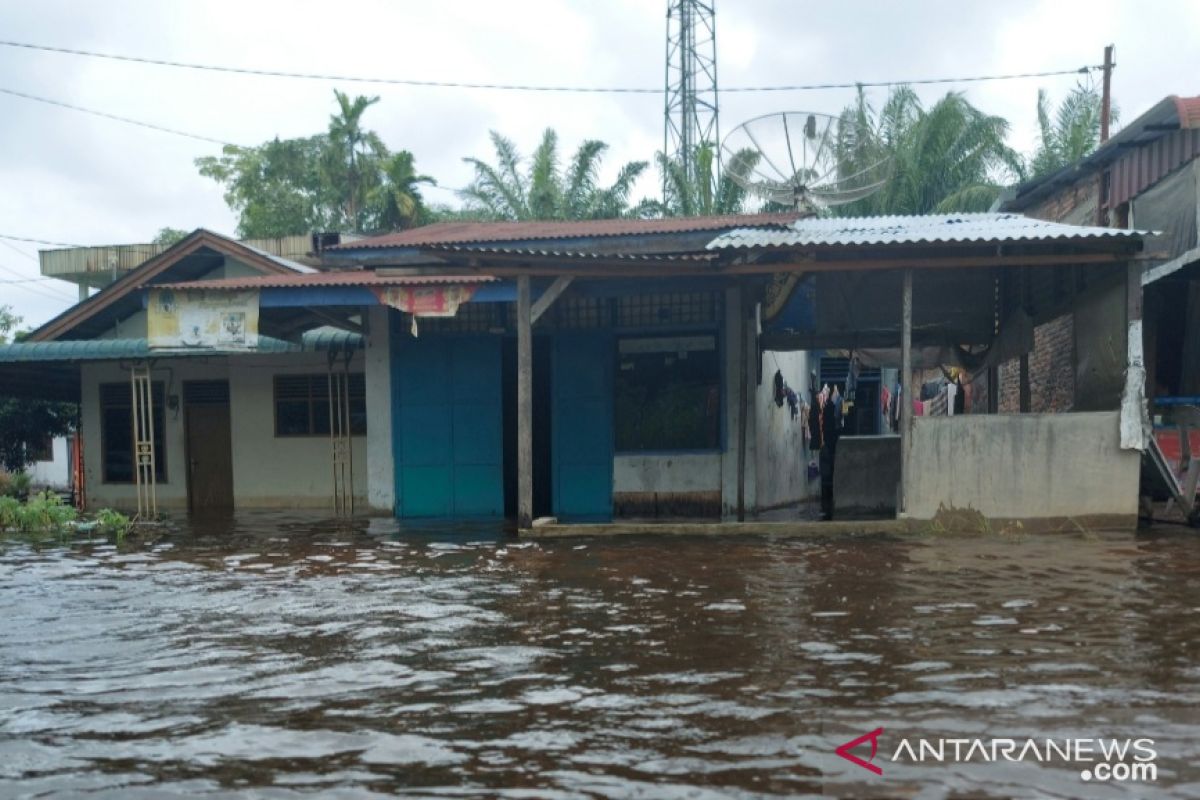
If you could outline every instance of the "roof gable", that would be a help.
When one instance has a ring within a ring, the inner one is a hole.
[[[207,251],[222,259],[230,257],[264,275],[301,273],[311,271],[299,264],[275,257],[226,237],[204,229],[198,229],[175,245],[132,270],[96,294],[73,306],[36,329],[27,337],[27,341],[45,341],[61,339],[102,318],[106,312],[119,314],[124,307],[141,308],[141,299],[138,290],[148,284],[170,280],[184,281],[198,276],[189,273],[188,262],[194,265],[189,269],[194,270],[199,257]],[[78,338],[92,338],[86,335]]]

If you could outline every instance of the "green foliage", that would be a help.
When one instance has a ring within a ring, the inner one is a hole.
[[[643,161],[629,162],[621,168],[615,181],[609,186],[599,185],[599,169],[608,145],[599,140],[585,140],[565,167],[559,162],[558,137],[553,129],[547,128],[527,167],[512,141],[493,131],[489,132],[497,160],[493,165],[475,157],[463,159],[476,171],[473,180],[460,194],[467,202],[468,211],[485,219],[522,221],[529,220],[571,220],[616,218],[630,214],[629,196],[635,182],[649,165]]]
[[[16,327],[21,323],[22,317],[15,315],[12,311],[11,306],[5,305],[0,305],[0,344],[7,343]]]
[[[97,512],[95,516],[96,526],[101,532],[115,536],[118,542],[122,541],[131,528],[132,522],[127,516],[111,508],[104,508]]]
[[[1062,100],[1052,118],[1047,93],[1039,89],[1037,101],[1037,115],[1039,130],[1039,142],[1029,164],[1031,178],[1054,172],[1087,156],[1099,146],[1102,98],[1095,88],[1079,84]],[[1118,112],[1115,107],[1111,110],[1112,123],[1116,122]]]
[[[66,505],[58,495],[48,491],[32,496],[20,509],[18,523],[19,531],[26,533],[47,533],[62,532],[68,524],[76,519],[76,511],[72,506]]]
[[[376,132],[363,128],[364,113],[380,98],[360,96],[353,98],[335,89],[338,112],[331,117],[327,132],[308,137],[282,140],[277,138],[256,147],[225,146],[221,156],[200,157],[195,162],[200,174],[223,185],[227,204],[239,215],[238,234],[246,238],[262,238],[331,230],[365,233],[386,231],[421,223],[427,215],[418,185],[435,183],[430,177],[417,174],[412,154],[406,151],[390,152]]]
[[[16,497],[10,496],[0,496],[0,532],[8,532],[15,531],[20,529],[21,520],[22,504]]]
[[[696,147],[694,158],[695,172],[690,176],[680,159],[671,159],[661,152],[656,153],[656,162],[664,184],[664,197],[662,201],[644,201],[638,208],[639,215],[676,217],[736,214],[745,211],[746,191],[730,177],[748,173],[756,167],[761,155],[754,150],[746,149],[735,154],[718,179],[716,150],[711,142],[705,142]]]
[[[894,88],[878,113],[863,92],[841,113],[837,151],[840,174],[850,175],[883,158],[891,158],[890,178],[878,192],[866,198],[835,208],[838,214],[846,216],[988,210],[998,197],[1002,185],[1024,178],[1024,166],[1021,157],[1005,143],[1009,125],[1003,118],[986,114],[969,103],[961,93],[950,92],[926,110],[910,87]]]
[[[19,499],[23,499],[28,495],[32,482],[32,475],[23,471],[16,471],[18,472],[7,473],[5,479],[5,485],[0,488],[0,494],[15,497]]]
[[[18,398],[0,398],[0,468],[16,473],[32,462],[31,443],[38,443],[50,438],[67,434],[73,429],[76,416],[76,405]],[[14,334],[14,330],[22,319],[11,312],[11,307],[4,305],[0,307],[0,343],[6,343],[10,337],[19,339],[22,334]]]
[[[185,230],[168,227],[163,227],[158,232],[151,243],[155,244],[171,246],[186,238],[190,232]]]

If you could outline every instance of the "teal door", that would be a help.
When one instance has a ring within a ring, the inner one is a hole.
[[[556,333],[553,342],[552,415],[553,506],[555,515],[563,520],[604,521],[611,519],[613,495],[613,373],[615,357],[612,338],[608,333],[587,332],[583,333]]]
[[[500,338],[496,337],[440,338],[413,339],[397,337],[393,357],[393,446],[396,486],[396,516],[403,518],[467,518],[503,516],[503,453]]]

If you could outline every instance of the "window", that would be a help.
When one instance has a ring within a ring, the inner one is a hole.
[[[618,341],[618,367],[615,380],[615,434],[617,451],[629,452],[668,450],[701,450],[719,448],[721,430],[719,364],[715,335],[692,335],[676,337],[624,338]]]
[[[330,435],[330,379],[328,374],[318,375],[277,375],[274,382],[275,432],[277,437]],[[365,377],[363,373],[350,373],[349,378],[349,406],[350,428],[352,435],[366,435]]]
[[[132,391],[129,382],[100,384],[101,430],[103,465],[103,482],[108,483],[132,483],[134,478],[132,400]],[[166,482],[166,455],[164,431],[165,422],[164,405],[164,387],[162,382],[154,381],[151,390],[153,415],[153,437],[155,452],[155,477],[157,482]]]

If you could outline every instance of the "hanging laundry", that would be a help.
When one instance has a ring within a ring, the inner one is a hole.
[[[789,408],[791,419],[794,420],[798,417],[799,411],[798,405],[799,403],[798,398],[795,392],[785,384],[784,392],[785,398]]]
[[[777,370],[774,375],[774,402],[777,407],[783,407],[785,400],[785,394],[787,390],[787,386],[780,370]]]

